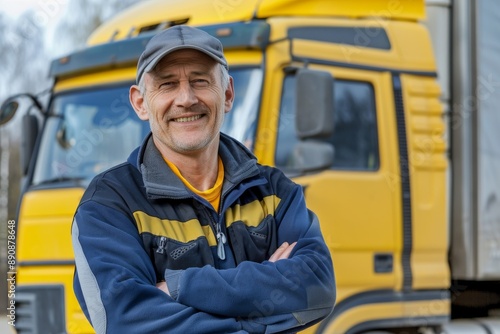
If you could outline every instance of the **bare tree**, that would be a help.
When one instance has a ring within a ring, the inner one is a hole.
[[[5,16],[0,16],[0,69],[0,102],[7,98],[7,96],[22,92],[34,93],[48,86],[48,80],[46,74],[48,59],[40,36],[44,33],[40,28],[32,23],[34,19],[34,12],[27,12],[18,19],[14,20]],[[20,189],[21,180],[20,161],[20,124],[19,119],[21,115],[18,116],[8,124],[0,128],[0,242],[0,272],[5,273],[7,270],[6,251],[7,221],[16,219],[16,212]],[[0,301],[1,310],[6,310],[6,300],[4,296]],[[7,291],[4,285],[6,281],[5,277],[0,280],[0,289]]]
[[[60,22],[56,30],[57,40],[66,48],[65,52],[83,47],[88,37],[98,26],[117,13],[130,6],[139,2],[138,0],[109,0],[105,1],[95,0],[73,0],[68,3],[66,14]]]
[[[69,0],[65,14],[55,30],[53,39],[58,43],[47,43],[49,39],[45,37],[50,23],[57,15],[59,8],[54,7],[54,2],[39,2],[40,8],[27,12],[15,20],[0,13],[0,80],[0,104],[9,96],[22,92],[37,94],[44,91],[50,87],[51,81],[48,77],[48,71],[51,58],[83,47],[86,40],[93,30],[111,16],[138,0]],[[5,275],[6,271],[6,242],[7,222],[16,218],[22,176],[20,168],[20,119],[23,114],[18,112],[14,120],[7,125],[0,128],[0,210],[0,272],[3,278],[0,279],[0,290],[7,291]],[[0,295],[0,310],[5,310],[7,301],[4,293]]]

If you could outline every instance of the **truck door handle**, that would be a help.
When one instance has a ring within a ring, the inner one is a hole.
[[[374,255],[374,269],[375,273],[389,273],[393,272],[393,255],[388,253],[379,253]]]

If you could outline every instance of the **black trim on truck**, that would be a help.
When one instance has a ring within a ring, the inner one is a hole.
[[[380,72],[389,72],[395,75],[406,74],[422,76],[429,77],[437,77],[437,72],[433,71],[419,71],[402,69],[398,69],[386,67],[380,67],[368,65],[349,63],[348,62],[332,61],[327,60],[308,57],[296,56],[291,52],[291,60],[307,64],[312,64],[332,66],[344,68],[373,71]],[[292,46],[289,47],[292,49]],[[293,40],[290,41],[293,42]]]
[[[49,74],[53,77],[62,77],[78,75],[116,68],[135,66],[145,46],[149,41],[158,31],[142,34],[136,37],[89,47],[66,56],[55,60],[51,64]],[[265,21],[253,21],[248,23],[239,23],[221,24],[199,27],[199,28],[216,37],[221,41],[225,49],[240,48],[252,48],[264,50],[269,43],[270,27]]]
[[[340,315],[354,308],[372,304],[380,304],[425,301],[434,301],[438,300],[449,301],[451,293],[447,290],[428,290],[404,292],[399,292],[391,290],[374,290],[364,292],[350,296],[339,303],[335,306],[333,311],[327,318],[322,321],[321,325],[317,328],[317,333],[323,333],[331,323],[335,321]],[[449,317],[445,316],[441,316],[431,317],[422,315],[419,319],[417,314],[415,318],[401,318],[383,319],[357,324],[347,332],[349,333],[356,333],[360,330],[367,330],[376,328],[393,327],[408,325],[408,321],[416,320],[410,323],[413,325],[418,324],[420,319],[427,319],[428,323],[439,324],[449,321]]]
[[[16,295],[15,299],[16,303],[16,318],[15,329],[18,334],[66,333],[65,312],[65,301],[64,297],[65,293],[63,285],[23,285],[17,287]]]
[[[400,171],[402,211],[403,233],[402,267],[403,271],[403,291],[410,291],[412,288],[412,279],[411,256],[413,240],[412,235],[412,219],[411,196],[411,183],[409,167],[410,165],[407,138],[405,114],[401,79],[399,75],[393,75],[393,86],[398,136]]]
[[[399,318],[392,318],[382,319],[364,322],[356,325],[348,330],[345,334],[350,334],[363,333],[363,332],[379,328],[388,328],[409,327],[413,328],[421,326],[425,326],[440,325],[446,323],[450,321],[449,317],[445,316],[413,316],[415,317]]]
[[[58,266],[71,265],[75,265],[75,261],[73,260],[50,260],[48,261],[22,261],[17,263],[17,266],[19,267],[38,266],[36,267],[45,266]]]
[[[372,48],[384,50],[391,50],[391,44],[385,29],[378,27],[342,27],[320,26],[305,26],[303,27],[296,27],[288,29],[288,37],[291,39],[302,39],[330,43],[350,45],[360,47]]]

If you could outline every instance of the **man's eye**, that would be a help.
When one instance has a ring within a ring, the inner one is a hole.
[[[175,82],[169,81],[170,82],[165,82],[160,85],[160,87],[165,88],[169,88],[174,86],[175,84]]]
[[[207,87],[209,84],[210,83],[206,80],[204,79],[196,79],[191,82],[194,87],[199,88]]]

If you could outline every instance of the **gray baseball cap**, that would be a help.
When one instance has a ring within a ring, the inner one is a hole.
[[[153,37],[147,44],[138,61],[137,68],[136,82],[139,82],[144,73],[151,72],[161,59],[172,52],[183,49],[193,49],[204,53],[209,56],[228,69],[228,65],[223,53],[222,43],[216,38],[202,30],[190,26],[182,25],[177,25],[162,31]]]

